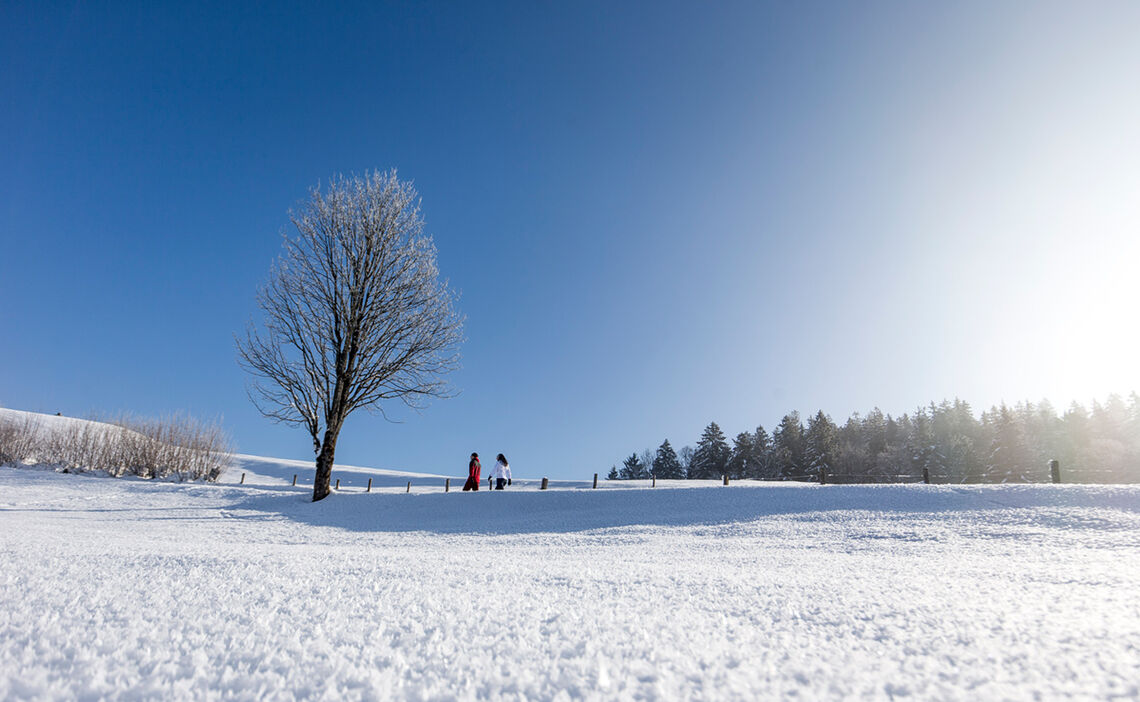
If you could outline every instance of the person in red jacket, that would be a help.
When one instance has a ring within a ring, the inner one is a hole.
[[[467,491],[471,490],[475,491],[479,491],[481,466],[477,453],[472,453],[469,464],[469,476],[462,490]]]

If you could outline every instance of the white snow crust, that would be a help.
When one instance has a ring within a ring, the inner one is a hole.
[[[832,486],[741,483],[728,487],[659,481],[658,487],[556,482],[544,493],[529,479],[504,492],[461,493],[458,473],[444,495],[443,477],[338,467],[342,489],[320,503],[309,503],[310,485],[290,486],[293,473],[311,482],[312,464],[242,456],[220,485],[159,483],[0,467],[0,700],[15,699],[529,699],[1099,699],[1140,697],[1140,489],[1136,486]]]

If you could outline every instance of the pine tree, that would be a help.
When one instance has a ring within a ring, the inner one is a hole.
[[[954,443],[955,433],[954,425],[955,417],[954,409],[950,402],[945,399],[937,405],[932,401],[927,407],[930,427],[930,447],[926,466],[930,472],[932,477],[937,476],[941,482],[953,482],[952,475],[954,471],[951,466],[956,448]]]
[[[688,477],[700,479],[718,478],[725,473],[731,452],[723,432],[715,422],[711,422],[702,434],[694,452]]]
[[[771,437],[761,424],[759,425],[753,435],[752,443],[753,451],[753,462],[748,471],[748,477],[759,479],[773,479],[776,475],[776,466]]]
[[[1122,479],[1129,482],[1135,482],[1140,481],[1140,394],[1134,391],[1129,395],[1129,417],[1126,434],[1130,458],[1131,474],[1123,476]]]
[[[905,412],[901,417],[895,418],[888,414],[886,419],[885,436],[887,449],[902,445],[906,435],[906,426],[910,422]]]
[[[887,449],[887,419],[879,408],[874,407],[863,422],[869,456],[873,460]]]
[[[666,439],[657,450],[655,457],[652,464],[652,472],[657,478],[664,479],[681,479],[685,477],[684,471],[678,458],[676,453],[667,439]]]
[[[615,465],[611,467],[611,471],[608,474],[606,480],[619,480],[619,475]]]
[[[806,467],[814,474],[823,469],[830,474],[834,472],[834,462],[837,445],[837,428],[832,420],[820,410],[817,414],[809,418],[807,430],[804,435],[804,454],[806,461]]]
[[[853,413],[843,427],[839,429],[835,463],[837,471],[848,475],[854,483],[865,480],[870,471],[870,463],[868,443],[864,421],[860,417],[858,413]]]
[[[1018,421],[1015,412],[1003,403],[1000,407],[992,409],[988,419],[992,437],[987,464],[986,477],[989,482],[1025,482],[1027,470],[1024,447],[1023,430]]]
[[[1061,447],[1058,458],[1062,472],[1071,476],[1081,471],[1084,466],[1084,458],[1087,454],[1088,430],[1088,411],[1080,404],[1074,400],[1061,418],[1060,439]]]
[[[925,470],[932,476],[942,477],[944,471],[942,458],[935,440],[933,422],[926,408],[919,408],[913,417],[910,436],[908,438],[908,452],[911,458],[911,464],[914,477],[920,477]]]
[[[793,411],[783,417],[773,433],[773,448],[777,461],[777,477],[782,478],[804,474],[807,469],[804,452],[803,428],[798,411]]]
[[[753,435],[749,432],[741,432],[735,437],[733,447],[726,467],[726,471],[730,478],[737,479],[748,477],[749,468],[753,462]]]
[[[950,442],[951,448],[947,454],[951,478],[956,482],[977,482],[984,473],[985,461],[983,457],[983,450],[988,445],[981,422],[975,416],[970,404],[957,398],[953,404],[953,437]]]
[[[1049,480],[1048,462],[1059,457],[1063,444],[1062,424],[1049,400],[1043,399],[1034,406],[1031,402],[1019,406],[1020,419],[1025,430],[1026,447],[1031,479]]]
[[[912,423],[908,415],[904,414],[897,419],[887,414],[884,432],[885,442],[885,449],[874,458],[871,480],[882,482],[896,482],[901,474],[910,472],[912,459],[907,439],[912,429]]]
[[[1130,449],[1127,433],[1129,422],[1129,412],[1120,395],[1110,394],[1103,406],[1094,401],[1089,424],[1089,441],[1087,453],[1087,460],[1089,467],[1086,471],[1087,479],[1097,482],[1113,482],[1125,480],[1127,476],[1135,473],[1136,469],[1129,465]]]
[[[644,474],[645,468],[637,454],[633,453],[628,458],[623,461],[623,467],[619,474],[621,479],[628,480],[642,479]]]

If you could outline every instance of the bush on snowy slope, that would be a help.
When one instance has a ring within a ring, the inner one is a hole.
[[[0,465],[15,465],[26,462],[33,454],[36,442],[37,424],[33,415],[28,414],[24,416],[19,416],[0,415]]]
[[[0,409],[0,464],[47,466],[63,472],[101,472],[114,477],[128,474],[151,479],[200,480],[213,481],[230,465],[233,457],[229,439],[219,425],[200,421],[186,416],[173,416],[156,420],[124,417],[108,422],[97,422]]]

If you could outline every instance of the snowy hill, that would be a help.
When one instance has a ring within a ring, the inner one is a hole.
[[[107,424],[96,421],[77,418],[18,410],[0,407],[0,421],[12,422],[18,426],[23,426],[27,423],[39,429],[51,432],[62,431],[77,427],[91,427],[101,429],[111,428]]]
[[[309,503],[309,485],[290,486],[294,472],[311,481],[311,463],[242,456],[222,484],[168,483],[0,467],[0,699],[148,698],[547,699],[842,699],[1026,699],[1140,697],[1136,666],[1140,635],[1140,487],[1062,485],[974,486],[664,485],[553,483],[550,491],[537,490],[537,475],[510,491],[473,493],[443,492],[444,477],[338,466],[342,489],[320,503]]]

